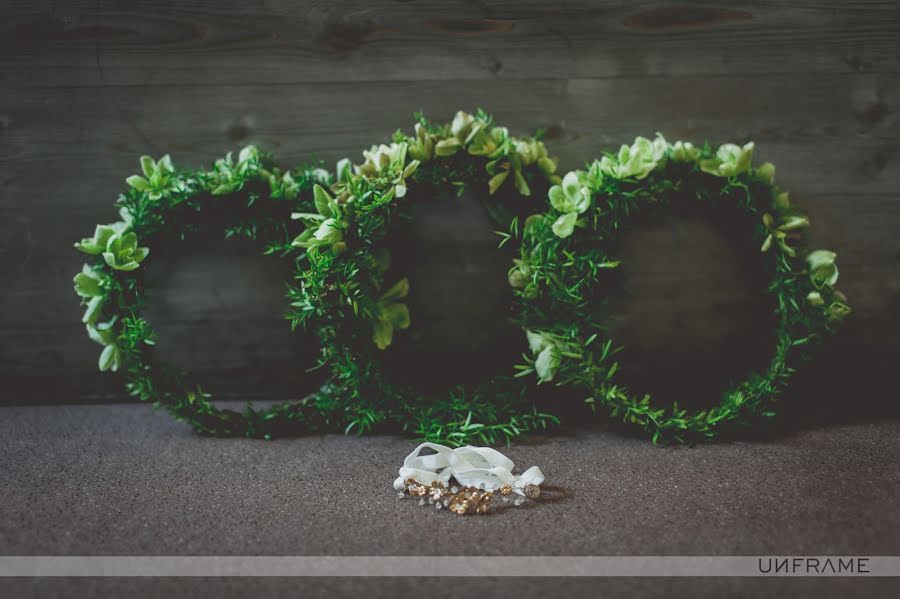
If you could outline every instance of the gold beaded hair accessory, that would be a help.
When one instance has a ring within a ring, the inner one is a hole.
[[[503,504],[521,505],[528,499],[538,499],[541,493],[540,486],[545,477],[538,467],[531,467],[519,476],[513,474],[514,463],[501,453],[491,448],[468,446],[454,449],[433,443],[423,443],[407,456],[394,483],[399,498],[418,498],[419,505],[433,505],[438,510],[447,509],[459,515],[474,514],[485,514],[491,511],[495,496],[499,496]],[[421,455],[424,449],[433,450],[433,454]]]

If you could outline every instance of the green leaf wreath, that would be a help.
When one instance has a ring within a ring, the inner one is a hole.
[[[176,169],[168,155],[156,161],[146,155],[140,159],[143,174],[127,177],[128,188],[117,200],[121,221],[97,226],[93,236],[74,245],[90,259],[74,279],[75,289],[86,307],[83,320],[90,338],[103,346],[99,359],[100,371],[125,371],[129,393],[162,407],[178,419],[188,421],[198,432],[225,436],[238,435],[268,437],[297,429],[314,430],[327,425],[327,416],[305,401],[285,402],[268,409],[256,410],[249,406],[242,412],[216,408],[202,389],[188,384],[178,369],[166,363],[155,349],[156,333],[142,314],[151,297],[144,278],[145,265],[159,252],[171,251],[215,210],[226,215],[225,236],[255,239],[264,244],[264,253],[285,256],[293,252],[290,213],[310,207],[302,192],[311,190],[315,183],[329,184],[332,176],[323,169],[279,170],[272,160],[253,146],[247,146],[235,159],[230,153],[207,170]]]
[[[591,407],[601,406],[612,414],[649,432],[655,442],[665,440],[690,441],[714,437],[724,425],[747,424],[756,416],[774,416],[773,404],[786,385],[795,365],[808,356],[810,347],[824,338],[850,311],[845,298],[835,287],[838,277],[834,251],[802,251],[802,232],[810,222],[774,183],[775,167],[767,162],[755,169],[751,163],[754,144],[698,148],[687,142],[668,143],[660,134],[653,140],[638,137],[632,146],[622,146],[617,155],[605,155],[584,169],[566,173],[560,185],[550,188],[548,209],[527,219],[520,231],[520,254],[510,273],[510,284],[516,289],[519,323],[526,330],[530,353],[518,374],[579,391]],[[648,395],[636,396],[615,381],[620,364],[615,357],[618,349],[607,333],[607,321],[602,309],[610,270],[619,267],[619,261],[612,253],[612,245],[627,221],[639,212],[667,207],[676,201],[690,201],[709,206],[724,203],[735,206],[754,222],[748,234],[757,238],[770,282],[767,290],[775,299],[777,323],[774,350],[767,370],[750,373],[745,380],[722,394],[719,404],[690,414],[675,403],[669,408],[655,406]]]
[[[395,338],[416,321],[403,300],[413,292],[406,277],[393,273],[387,244],[393,224],[409,217],[410,206],[429,197],[414,190],[444,186],[461,191],[471,186],[489,190],[485,208],[504,228],[522,208],[534,209],[538,202],[527,203],[533,188],[545,190],[557,181],[555,160],[549,157],[542,141],[532,137],[516,138],[481,111],[473,115],[460,111],[450,124],[435,124],[420,116],[411,136],[398,131],[390,142],[365,151],[362,165],[338,162],[334,184],[314,186],[314,211],[293,214],[307,227],[292,243],[302,250],[295,281],[288,291],[292,307],[288,315],[294,325],[316,330],[322,350],[321,363],[333,376],[315,403],[339,416],[346,431],[402,430],[429,441],[460,445],[471,442],[490,444],[559,422],[555,417],[537,410],[528,396],[528,387],[513,379],[514,367],[473,388],[458,388],[446,396],[428,397],[401,383],[387,379],[381,369],[382,356]],[[497,192],[511,187],[511,197]]]
[[[600,407],[650,433],[654,441],[712,439],[726,425],[747,424],[757,417],[769,417],[796,364],[850,312],[846,299],[835,287],[838,277],[834,251],[804,251],[802,233],[810,222],[775,184],[773,165],[752,166],[753,144],[698,148],[689,143],[644,138],[563,177],[556,175],[557,164],[538,137],[515,137],[480,110],[474,116],[460,111],[448,125],[418,117],[412,135],[396,132],[390,142],[364,151],[362,165],[341,160],[332,174],[321,168],[280,169],[253,145],[215,162],[210,170],[177,169],[169,157],[140,159],[142,173],[127,178],[128,189],[117,200],[121,221],[97,227],[93,236],[74,245],[89,258],[73,284],[85,308],[83,320],[90,338],[102,346],[99,370],[125,371],[129,393],[161,406],[202,434],[270,438],[279,435],[331,430],[361,433],[374,430],[403,431],[429,441],[454,445],[495,443],[558,423],[557,417],[536,408],[533,397],[537,385],[551,383],[581,395],[592,408]],[[748,233],[758,240],[776,309],[775,346],[769,366],[725,392],[715,407],[690,413],[674,404],[668,408],[653,405],[649,396],[636,396],[616,381],[618,348],[608,334],[603,308],[609,273],[620,265],[611,245],[632,215],[686,199],[704,206],[732,205],[753,222]],[[266,409],[236,411],[216,408],[202,389],[191,385],[155,351],[156,334],[142,314],[150,298],[144,279],[145,264],[195,230],[211,209],[230,215],[224,234],[259,240],[265,253],[292,258],[297,270],[287,289],[291,324],[315,331],[321,346],[320,363],[331,375],[313,395]],[[445,395],[428,397],[382,373],[382,358],[395,339],[416,322],[404,300],[416,292],[402,273],[393,272],[387,243],[394,223],[411,218],[410,208],[436,188],[464,189],[487,189],[485,209],[504,230],[500,244],[519,244],[507,281],[514,290],[513,317],[523,330],[524,363],[471,388],[463,386]]]

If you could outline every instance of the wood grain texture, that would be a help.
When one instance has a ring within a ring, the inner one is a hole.
[[[561,6],[535,0],[471,3],[437,2],[355,1],[206,3],[122,1],[72,2],[40,11],[26,3],[10,21],[6,36],[8,77],[25,85],[82,86],[161,84],[275,84],[330,81],[385,81],[529,79],[539,76],[570,78],[669,77],[674,76],[827,72],[895,72],[899,66],[895,46],[898,21],[896,7],[890,0],[846,6],[839,2],[729,3],[728,9],[682,3],[590,1],[568,2]],[[28,64],[41,65],[37,76]]]
[[[559,5],[528,0],[490,2],[290,1],[76,2],[5,2],[0,30],[0,268],[5,284],[0,293],[0,378],[9,383],[0,401],[122,397],[117,380],[94,372],[96,348],[84,335],[70,281],[81,260],[70,244],[114,214],[110,206],[138,155],[171,153],[177,162],[198,166],[239,145],[255,142],[276,153],[284,164],[360,156],[361,149],[409,126],[414,110],[447,119],[459,108],[485,107],[517,133],[546,128],[548,146],[569,169],[640,134],[717,141],[757,140],[760,157],[778,164],[778,179],[811,214],[813,241],[838,251],[842,285],[857,310],[830,365],[850,359],[844,378],[872,372],[871,355],[898,350],[896,318],[900,307],[900,198],[900,116],[900,10],[895,2],[739,2],[720,7],[680,2],[622,2],[578,0]],[[152,314],[179,359],[226,395],[290,396],[305,386],[314,349],[308,339],[292,336],[279,316],[284,270],[242,248],[204,239],[159,278],[160,299]],[[650,232],[626,248],[635,299],[622,301],[623,335],[634,345],[638,376],[652,376],[661,340],[685,339],[688,350],[731,343],[748,319],[731,322],[722,314],[746,312],[734,290],[740,287],[740,263],[703,224],[691,223],[689,238]]]

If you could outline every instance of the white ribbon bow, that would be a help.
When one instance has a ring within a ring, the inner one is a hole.
[[[524,487],[529,484],[540,485],[544,480],[544,475],[537,466],[533,466],[519,476],[513,474],[514,463],[503,454],[491,448],[466,446],[453,449],[442,445],[431,443],[422,443],[406,457],[393,486],[398,491],[405,489],[405,480],[412,479],[423,485],[429,485],[437,481],[446,483],[453,476],[461,485],[480,488],[483,483],[485,490],[495,491],[505,484],[510,485],[517,494],[524,495]],[[420,456],[421,451],[426,448],[434,450],[434,454]]]

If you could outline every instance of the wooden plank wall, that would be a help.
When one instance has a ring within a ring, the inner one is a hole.
[[[858,380],[888,382],[883,364],[898,351],[900,227],[898,121],[900,53],[900,9],[894,0],[800,0],[718,3],[574,0],[559,4],[536,0],[457,1],[113,0],[59,2],[3,0],[0,45],[0,371],[2,401],[73,401],[123,397],[118,381],[95,372],[97,348],[85,336],[70,281],[81,260],[70,244],[113,216],[111,204],[139,155],[171,153],[177,162],[198,166],[250,141],[263,145],[289,166],[316,157],[332,161],[387,138],[398,127],[409,128],[414,110],[447,119],[459,108],[484,107],[517,133],[546,127],[548,146],[571,168],[640,134],[717,141],[756,140],[760,158],[777,163],[779,180],[812,214],[814,241],[838,251],[842,286],[857,310],[835,349],[815,372],[841,393],[855,392]],[[251,254],[243,247],[200,239],[160,276],[161,290],[153,315],[173,352],[225,395],[287,395],[310,380],[302,371],[314,348],[278,318],[285,266]],[[633,340],[664,357],[660,342],[678,339],[697,349],[712,337],[725,338],[745,312],[728,291],[741,279],[720,262],[728,259],[690,225],[657,228],[634,241],[634,288],[644,296],[620,308],[632,317]],[[720,310],[708,317],[697,305]]]

